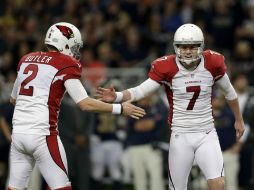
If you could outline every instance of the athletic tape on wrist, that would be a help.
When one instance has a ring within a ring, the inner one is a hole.
[[[113,105],[112,114],[118,114],[118,115],[122,113],[122,105],[120,104],[111,104]]]

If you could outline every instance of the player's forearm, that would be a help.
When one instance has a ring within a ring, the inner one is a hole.
[[[11,141],[11,133],[8,125],[4,118],[0,118],[0,125],[3,133],[6,138],[10,143]]]
[[[115,102],[117,102],[129,100],[137,101],[149,95],[153,92],[157,90],[160,86],[160,84],[153,80],[149,78],[150,79],[148,79],[139,85],[135,87],[131,88],[121,92],[117,92],[116,95],[117,96]]]
[[[116,104],[118,109],[116,110],[112,110],[114,109],[112,104],[109,104],[92,98],[88,97],[78,102],[78,106],[79,106],[81,110],[85,111],[98,112],[104,112],[111,113],[118,112],[115,114],[120,114],[121,112],[121,106],[120,104]]]
[[[123,95],[122,102],[129,100],[132,98],[131,95],[131,93],[127,90],[125,90],[121,92]]]
[[[227,100],[228,103],[235,117],[235,120],[239,121],[243,120],[242,114],[241,114],[239,106],[238,100],[237,98],[232,100]]]
[[[89,97],[86,91],[80,81],[81,80],[75,79],[68,79],[64,84],[68,92],[74,101],[77,103],[81,110],[86,111],[97,112],[106,112],[116,114],[121,114],[122,106],[123,105],[118,104],[114,104],[114,105],[106,103],[103,102]]]
[[[12,93],[11,91],[10,103],[14,105],[16,104],[17,92],[18,88],[18,84],[17,79],[16,79],[13,86]]]
[[[15,99],[11,97],[10,99],[10,103],[14,105],[16,104],[16,99]]]
[[[18,85],[17,78],[14,83],[13,88],[11,94],[11,98],[10,102],[15,105],[15,101],[11,101],[14,100],[16,100],[17,96]]]

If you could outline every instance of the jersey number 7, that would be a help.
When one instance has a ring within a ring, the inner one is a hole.
[[[187,110],[193,110],[193,108],[198,97],[199,97],[200,91],[200,89],[201,91],[200,86],[188,86],[187,88],[186,86],[186,91],[189,92],[194,92],[193,97],[191,98],[189,103],[187,107]]]
[[[22,80],[21,87],[19,93],[19,95],[32,96],[33,96],[33,92],[34,88],[33,86],[28,86],[28,88],[25,88],[26,85],[28,85],[28,83],[32,81],[37,75],[38,71],[38,65],[31,64],[27,66],[24,70],[23,74],[28,74],[30,70],[31,71],[32,71],[30,75],[23,81]]]

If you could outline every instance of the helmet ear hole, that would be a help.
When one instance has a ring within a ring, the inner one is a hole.
[[[69,47],[66,43],[65,49],[69,49]]]

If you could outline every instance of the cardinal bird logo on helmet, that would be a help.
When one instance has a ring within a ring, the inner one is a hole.
[[[73,32],[69,27],[60,25],[56,25],[56,26],[61,32],[69,41],[70,38],[74,38],[74,33]]]

